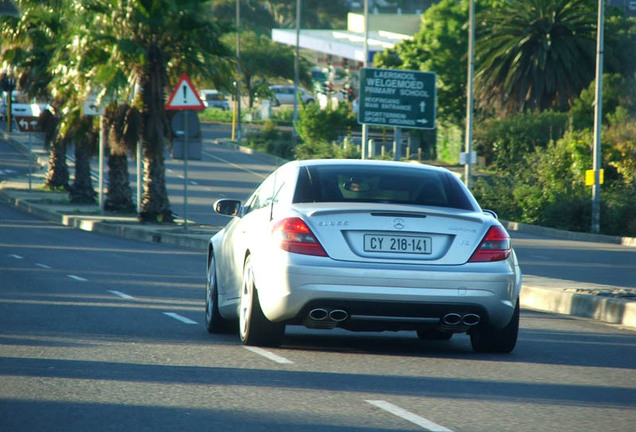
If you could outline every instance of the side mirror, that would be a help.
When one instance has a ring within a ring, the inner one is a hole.
[[[228,216],[238,216],[241,206],[241,201],[237,200],[227,199],[222,199],[217,201],[216,201],[214,205],[214,209],[217,213]]]
[[[492,210],[485,209],[484,208],[483,213],[491,215],[494,219],[498,219],[498,215]]]

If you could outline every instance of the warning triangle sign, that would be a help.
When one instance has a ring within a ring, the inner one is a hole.
[[[166,110],[203,110],[205,107],[192,83],[185,73],[181,75],[178,83],[168,101],[165,107]]]

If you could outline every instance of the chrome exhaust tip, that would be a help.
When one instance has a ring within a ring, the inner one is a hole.
[[[324,309],[320,308],[315,308],[317,309],[313,309],[309,312],[309,316],[312,320],[317,321],[322,321],[326,319],[329,315],[328,311]]]
[[[449,313],[445,315],[444,315],[442,319],[442,322],[447,325],[451,325],[452,326],[460,324],[462,321],[462,317],[460,314],[456,313]]]
[[[470,313],[465,315],[462,318],[462,323],[465,325],[469,326],[473,326],[479,324],[481,318],[479,315]]]
[[[349,314],[345,311],[340,309],[334,309],[336,310],[332,310],[329,314],[329,318],[334,321],[337,322],[341,322],[347,319]]]

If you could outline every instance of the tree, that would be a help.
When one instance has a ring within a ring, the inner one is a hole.
[[[104,206],[105,210],[126,213],[134,211],[135,207],[132,198],[132,191],[130,186],[127,155],[135,148],[140,137],[141,117],[137,109],[126,104],[111,104],[106,114],[107,121],[105,125],[108,139],[109,156],[108,161],[109,172],[108,191]]]
[[[59,34],[62,32],[61,11],[65,11],[64,0],[56,0],[45,2],[34,0],[17,0],[21,16],[0,16],[0,36],[2,40],[2,51],[0,56],[5,67],[10,66],[19,72],[18,83],[21,90],[34,97],[48,97],[48,87],[52,77],[49,66],[56,44],[60,42]],[[69,175],[66,160],[66,141],[57,135],[57,128],[60,121],[58,114],[63,99],[53,98],[50,102],[53,112],[44,112],[40,121],[46,137],[45,145],[50,148],[49,163],[44,185],[54,189],[69,189]]]
[[[442,121],[448,121],[458,125],[464,120],[466,112],[466,91],[468,36],[467,26],[468,18],[468,0],[442,0],[423,12],[420,30],[413,37],[395,45],[393,49],[377,54],[374,59],[374,64],[378,67],[396,68],[434,72],[437,76],[437,100],[438,110],[437,117]],[[476,1],[476,10],[480,10],[492,4],[493,0]]]
[[[251,32],[241,33],[241,55],[240,59],[241,79],[249,99],[249,108],[253,107],[254,99],[258,93],[265,95],[269,92],[268,85],[270,81],[284,79],[293,80],[294,74],[294,51],[292,47],[279,44],[272,41],[269,37]],[[309,63],[301,57],[300,64],[300,78],[303,83],[310,84]],[[235,47],[236,35],[229,34],[224,39],[227,43]]]
[[[593,80],[595,68],[596,13],[592,0],[512,0],[499,7],[483,11],[479,16],[478,42],[476,46],[476,58],[477,70],[475,78],[476,102],[482,108],[493,107],[506,113],[537,109],[543,110],[553,107],[567,111],[573,99]]]
[[[174,218],[171,211],[165,181],[164,154],[166,143],[171,136],[169,123],[165,110],[166,92],[171,90],[170,77],[177,77],[186,70],[193,80],[210,79],[219,83],[229,74],[228,59],[230,52],[218,38],[228,29],[210,14],[210,2],[205,0],[95,0],[81,2],[91,20],[87,34],[92,43],[86,46],[107,52],[107,57],[101,65],[95,65],[91,74],[101,88],[100,96],[116,99],[122,94],[136,97],[132,104],[140,108],[140,132],[144,165],[144,187],[139,217],[141,221],[172,222]]]

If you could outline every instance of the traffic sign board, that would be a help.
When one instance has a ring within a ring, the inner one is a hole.
[[[105,114],[105,109],[103,105],[97,105],[96,99],[92,98],[83,102],[82,109],[82,113],[86,116],[99,116]]]
[[[178,83],[168,101],[165,108],[168,110],[204,110],[205,106],[199,97],[192,83],[186,74],[182,74]]]
[[[39,132],[38,122],[39,118],[32,116],[14,116],[15,120],[18,126],[18,129],[22,132]]]
[[[436,73],[430,72],[392,69],[360,68],[360,83],[358,121],[362,124],[421,129],[434,129],[436,113]]]

